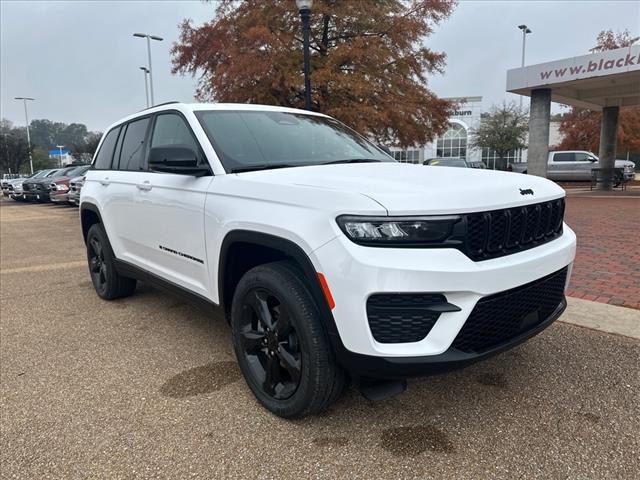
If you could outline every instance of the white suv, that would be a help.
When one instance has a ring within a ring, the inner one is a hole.
[[[137,279],[166,287],[213,307],[221,307],[230,323],[238,362],[252,392],[265,407],[284,418],[317,412],[338,398],[351,379],[372,399],[403,388],[405,377],[455,369],[510,348],[544,329],[562,313],[566,305],[564,294],[575,253],[576,236],[563,222],[564,191],[552,182],[537,177],[474,169],[442,169],[398,163],[369,141],[327,115],[292,109],[253,105],[172,103],[155,107],[123,119],[106,129],[81,193],[81,218],[92,281],[99,296],[108,300],[133,294]]]

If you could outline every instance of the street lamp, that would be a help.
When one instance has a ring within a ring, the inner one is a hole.
[[[521,67],[524,68],[525,64],[525,53],[526,39],[526,35],[532,33],[532,30],[527,27],[527,25],[523,24],[518,26],[519,29],[522,30],[523,35],[522,48],[522,56]],[[522,96],[520,96],[520,108],[522,108]]]
[[[163,41],[161,37],[143,33],[133,33],[133,37],[146,38],[147,42],[148,58],[148,65],[149,81],[150,89],[151,105],[155,105],[154,98],[154,93],[152,75],[151,49],[150,44],[150,40]]]
[[[62,154],[63,156],[62,150],[64,147],[64,145],[56,145],[56,148],[58,148],[60,153],[59,154],[59,159],[60,167],[62,167]]]
[[[143,66],[138,67],[144,72],[145,93],[146,97],[146,105],[148,109],[149,107],[149,95],[147,81],[147,77],[149,73],[149,69]]]
[[[305,101],[305,109],[311,110],[311,96],[310,73],[310,60],[309,56],[310,54],[309,35],[310,15],[313,2],[312,0],[296,0],[303,26],[303,40],[304,62]]]
[[[27,101],[34,101],[34,98],[26,97],[14,97],[15,100],[21,100],[23,101],[25,117],[28,145],[28,149],[30,166],[31,174],[33,174],[33,162],[31,148],[30,137],[29,122],[27,110]]]

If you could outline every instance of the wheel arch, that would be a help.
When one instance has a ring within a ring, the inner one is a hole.
[[[87,238],[88,232],[92,225],[99,223],[103,224],[101,215],[98,207],[94,203],[83,202],[80,207],[80,214],[82,233],[85,244]]]
[[[333,316],[315,268],[310,258],[301,247],[291,240],[277,236],[260,232],[245,230],[234,230],[226,234],[221,246],[218,267],[218,283],[219,303],[226,313],[230,312],[231,302],[235,288],[242,275],[251,268],[268,262],[283,260],[289,260],[296,264],[305,279],[311,295],[317,305],[323,322],[332,342],[339,341],[339,337]],[[245,255],[253,251],[255,255]]]

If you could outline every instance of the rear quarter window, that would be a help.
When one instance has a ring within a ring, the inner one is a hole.
[[[120,129],[120,127],[116,127],[107,133],[98,152],[94,163],[93,168],[99,170],[109,170],[111,167],[114,151]]]
[[[144,170],[144,157],[146,150],[145,146],[146,134],[150,119],[148,117],[130,122],[127,126],[124,134],[124,138],[120,152],[120,158],[118,168],[120,170],[133,170],[135,171]]]

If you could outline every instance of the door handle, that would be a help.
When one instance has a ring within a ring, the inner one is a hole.
[[[100,180],[101,185],[106,186],[108,186],[110,184],[109,177],[103,178],[105,179]]]
[[[152,186],[149,181],[144,181],[144,182],[140,184],[136,184],[136,186],[139,190],[144,191],[150,191],[152,188]]]

